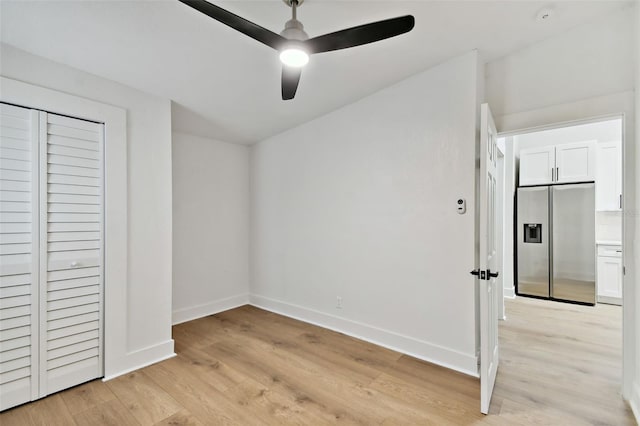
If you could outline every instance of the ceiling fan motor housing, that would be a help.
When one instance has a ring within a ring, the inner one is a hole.
[[[286,4],[290,7],[292,7],[293,3],[295,2],[297,6],[301,6],[304,1],[305,0],[283,0],[285,4]]]
[[[287,39],[292,40],[296,40],[303,41],[309,39],[308,34],[304,30],[303,24],[299,21],[294,18],[285,23],[285,29],[279,34]]]

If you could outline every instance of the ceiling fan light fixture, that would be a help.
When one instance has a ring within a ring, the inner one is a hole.
[[[301,5],[304,0],[282,0],[292,9],[292,18],[286,22],[284,30],[278,34],[211,3],[207,0],[178,0],[188,6],[234,29],[279,52],[280,59],[283,64],[282,71],[282,100],[293,100],[299,84],[302,69],[309,61],[309,55],[345,49],[360,46],[394,37],[411,31],[415,24],[415,17],[408,15],[368,23],[315,37],[310,39],[305,31],[302,23],[297,20],[297,7]]]
[[[287,66],[296,68],[300,68],[306,65],[309,61],[309,55],[305,51],[300,48],[296,47],[290,47],[281,51],[279,56],[282,63]]]

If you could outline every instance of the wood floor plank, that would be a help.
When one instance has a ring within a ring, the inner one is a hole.
[[[28,411],[30,419],[30,424],[36,426],[62,426],[74,424],[74,421],[65,404],[60,394],[55,394],[48,397],[37,401],[24,407],[26,407]]]
[[[309,372],[290,358],[282,358],[277,354],[278,348],[273,348],[269,353],[264,343],[256,344],[260,349],[256,350],[256,346],[250,346],[245,343],[239,344],[220,342],[204,349],[209,353],[215,356],[239,371],[243,371],[254,380],[294,401],[304,404],[307,410],[329,421],[347,424],[371,424],[372,420],[367,413],[361,417],[354,415],[352,400],[344,395],[349,393],[348,384],[341,381],[328,372],[323,372],[328,377],[324,378],[317,372]]]
[[[116,426],[141,426],[118,398],[98,405],[93,408],[78,413],[73,416],[75,422],[78,426],[91,425]],[[69,426],[71,423],[67,423]]]
[[[145,368],[145,373],[165,391],[173,396],[179,404],[187,410],[200,421],[206,424],[230,425],[235,424],[265,424],[258,419],[254,419],[239,406],[230,401],[225,395],[200,377],[194,369],[181,360],[174,358]]]
[[[221,321],[209,316],[173,326],[172,334],[175,344],[175,348],[176,353],[180,353],[183,349],[203,347],[215,342],[219,337],[226,334],[225,328]]]
[[[429,389],[419,385],[415,385],[409,382],[384,373],[374,381],[369,387],[378,391],[383,394],[391,396],[398,400],[403,401],[408,405],[413,407],[417,406],[422,410],[431,414],[432,418],[437,418],[439,424],[457,424],[460,419],[474,419],[478,421],[484,418],[477,408],[477,400],[472,398],[465,398],[460,395],[456,398],[451,398],[451,395],[444,394],[437,389]]]
[[[184,350],[177,356],[177,360],[185,363],[196,371],[200,377],[221,392],[225,392],[229,389],[234,387],[246,380],[248,377],[201,349],[190,348]]]
[[[29,412],[32,408],[31,408],[34,403],[28,403],[22,405],[0,413],[0,425],[5,426],[31,426],[34,424],[31,419]]]
[[[229,390],[228,396],[249,411],[255,416],[263,420],[270,425],[292,424],[303,425],[307,424],[312,425],[323,424],[327,423],[326,419],[318,416],[312,410],[308,410],[308,405],[305,405],[305,400],[301,399],[290,398],[251,379],[249,379]]]
[[[60,394],[65,403],[68,410],[71,415],[87,410],[105,402],[116,399],[115,395],[109,388],[106,383],[99,380],[96,380],[77,386],[61,393]]]
[[[142,426],[152,425],[180,411],[183,407],[176,402],[174,398],[167,393],[148,377],[144,371],[136,371],[119,377],[107,382],[109,388],[125,406]]]
[[[204,426],[204,423],[201,422],[187,411],[186,410],[182,410],[173,415],[156,423],[154,426]]]

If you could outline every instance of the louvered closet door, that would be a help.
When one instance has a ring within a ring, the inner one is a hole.
[[[41,396],[102,376],[102,300],[103,266],[103,125],[51,114],[40,113],[40,162],[47,165],[47,173],[41,173],[40,185],[48,189],[40,192],[41,204],[47,208],[41,215],[41,227],[48,232],[40,232],[40,272],[46,279],[46,285],[41,286],[41,314],[47,321],[41,321],[40,346],[40,386]]]
[[[38,112],[0,103],[0,411],[38,397],[38,282],[38,139]]]

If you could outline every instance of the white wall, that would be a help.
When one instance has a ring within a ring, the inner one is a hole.
[[[173,342],[171,338],[171,260],[172,256],[171,181],[171,131],[170,102],[72,68],[24,52],[3,44],[0,48],[0,75],[124,108],[127,112],[128,174],[128,266],[126,292],[127,306],[107,306],[106,309],[118,309],[126,319],[128,334],[112,336],[118,347],[113,350],[118,354],[117,359],[108,359],[107,372],[112,375],[169,356],[173,353]],[[111,332],[107,326],[105,333]]]
[[[496,116],[515,113],[633,89],[634,85],[633,69],[631,63],[633,56],[633,13],[628,7],[595,22],[581,25],[567,32],[535,44],[500,59],[490,62],[486,67],[487,98]]]
[[[640,347],[636,353],[636,331],[631,325],[636,323],[633,306],[640,306],[636,299],[637,254],[634,254],[634,242],[640,222],[636,194],[637,189],[635,121],[636,114],[634,88],[638,77],[634,73],[635,44],[637,39],[634,33],[634,5],[630,6],[595,23],[581,25],[563,34],[532,45],[525,49],[486,65],[487,83],[487,97],[496,114],[496,123],[500,132],[509,132],[535,127],[624,113],[624,135],[625,177],[624,199],[627,212],[624,218],[625,262],[626,269],[623,305],[625,350],[623,356],[624,360],[623,395],[630,399],[635,367],[640,357]]]
[[[477,53],[472,52],[426,71],[336,111],[255,145],[252,154],[252,303],[369,340],[476,375],[474,281],[469,272],[474,267],[475,163]],[[454,202],[460,197],[468,199],[466,215],[457,215]],[[337,296],[342,298],[343,308],[337,308]]]
[[[187,134],[173,132],[173,322],[177,323],[208,315],[248,303],[249,281],[249,147],[217,141]]]

